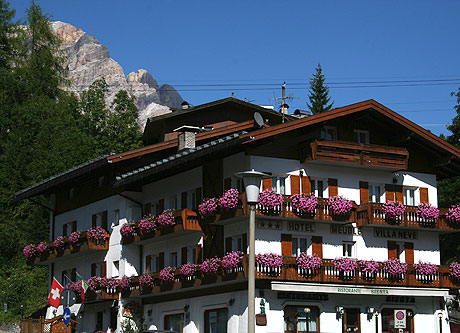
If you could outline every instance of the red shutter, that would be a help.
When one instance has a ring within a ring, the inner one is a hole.
[[[360,192],[360,204],[364,204],[369,202],[369,187],[368,182],[361,181],[359,182]]]
[[[305,194],[309,194],[311,191],[311,184],[309,176],[308,176],[304,175],[306,176],[301,177],[302,187],[302,193]]]
[[[328,179],[329,197],[333,197],[337,195],[338,195],[338,180],[336,179],[330,178]]]
[[[146,257],[145,272],[151,272],[151,264],[152,260],[151,259],[151,255],[147,255]]]
[[[323,256],[323,246],[322,237],[320,236],[312,236],[312,253],[317,255],[318,257],[322,258]]]
[[[243,251],[246,255],[248,252],[248,240],[247,233],[245,233],[242,235]]]
[[[267,179],[263,179],[263,190],[270,189],[271,191],[272,187],[272,178],[265,178]]]
[[[187,192],[182,192],[181,195],[181,209],[183,209],[187,208],[188,202],[188,196]]]
[[[181,265],[183,265],[187,263],[187,253],[188,255],[187,247],[182,247],[181,252]]]
[[[159,259],[158,257],[159,263],[159,270],[162,270],[163,269],[165,264],[164,261],[164,252],[160,252],[159,255]]]
[[[92,226],[94,229],[97,225],[97,216],[98,215],[94,214],[92,216]]]
[[[104,262],[102,264],[102,276],[100,277],[107,277],[107,264],[108,263]]]
[[[227,253],[232,251],[232,237],[227,237],[225,240],[225,252]]]
[[[420,187],[420,201],[421,203],[425,202],[428,203],[429,201],[428,192],[428,188]]]
[[[292,256],[292,235],[290,234],[281,234],[281,245],[282,255],[285,256]]]
[[[398,257],[397,249],[397,245],[395,241],[387,241],[388,255],[388,259],[397,259]]]
[[[395,201],[394,185],[392,184],[385,184],[385,189],[386,199],[387,203],[389,201]]]
[[[401,185],[396,185],[394,186],[395,192],[395,197],[396,201],[404,203],[403,186]]]
[[[300,176],[296,175],[290,175],[291,183],[291,194],[300,194]]]
[[[411,242],[406,242],[404,243],[405,249],[405,262],[408,264],[414,264],[414,244]]]
[[[102,214],[102,228],[107,231],[108,231],[108,211],[104,211]]]
[[[148,202],[144,204],[144,216],[149,215],[151,215],[152,211],[151,210],[151,206],[152,208],[151,202]]]

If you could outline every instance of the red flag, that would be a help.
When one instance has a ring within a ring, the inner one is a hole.
[[[51,286],[50,295],[49,293],[48,303],[52,306],[56,308],[58,308],[60,304],[60,296],[64,288],[63,287],[53,276],[53,281]]]

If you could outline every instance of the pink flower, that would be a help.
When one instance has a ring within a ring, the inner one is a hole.
[[[89,238],[93,240],[103,240],[109,237],[109,236],[106,231],[102,227],[99,226],[89,229],[87,233]]]
[[[180,272],[183,276],[187,277],[191,277],[195,275],[196,270],[196,266],[195,264],[187,263],[180,267]]]
[[[426,262],[422,262],[420,259],[419,262],[416,264],[414,264],[414,268],[417,274],[419,274],[425,276],[431,276],[436,274],[438,270],[438,266],[437,265]]]
[[[165,210],[158,216],[157,222],[160,227],[164,227],[168,226],[173,225],[175,224],[174,211],[175,210],[169,209]]]
[[[43,242],[40,242],[38,246],[36,248],[37,252],[41,255],[47,253],[48,253],[49,249],[49,247],[47,243],[42,241]]]
[[[240,251],[231,251],[233,252],[228,252],[222,259],[222,266],[224,269],[228,269],[228,270],[237,268],[240,264],[243,259],[244,255],[244,253]]]
[[[367,273],[371,274],[375,274],[378,271],[379,267],[379,263],[373,260],[362,260],[358,263],[360,264],[361,271]]]
[[[417,209],[416,213],[418,217],[424,220],[433,221],[439,218],[439,210],[435,207],[429,203],[420,203],[417,208]]]
[[[331,213],[331,215],[346,215],[350,213],[352,209],[352,202],[344,197],[339,195],[337,195],[333,197],[328,199],[328,207]]]
[[[69,242],[73,244],[77,243],[80,240],[81,232],[77,230],[77,231],[71,233],[71,235],[69,237]]]
[[[65,245],[64,238],[63,236],[58,236],[53,243],[54,248],[59,249],[64,249]]]
[[[275,193],[272,189],[267,189],[265,190],[259,194],[259,199],[258,204],[262,209],[266,209],[271,210],[282,205],[284,201],[283,195]]]
[[[200,266],[201,267],[201,271],[207,274],[217,274],[219,267],[220,260],[216,257],[212,258],[209,258],[204,261]]]
[[[334,258],[333,263],[335,268],[342,272],[353,272],[357,269],[358,265],[357,261],[353,259],[349,258]]]
[[[386,218],[390,220],[395,220],[400,219],[403,215],[405,211],[405,207],[401,202],[395,201],[387,201],[389,202],[385,202],[382,206],[382,210],[385,215],[385,219]]]
[[[283,263],[282,256],[274,253],[266,253],[264,254],[259,254],[255,255],[255,260],[257,264],[273,269],[276,269],[282,267]]]
[[[453,205],[446,214],[446,218],[450,221],[454,223],[456,223],[460,222],[460,206],[458,205]]]
[[[120,280],[112,278],[111,278],[104,277],[100,279],[100,285],[108,290],[113,290],[118,288],[120,281]]]
[[[296,259],[297,264],[300,269],[307,270],[316,270],[320,268],[322,264],[322,259],[320,258],[315,254],[311,256],[308,255],[304,252],[302,252]]]
[[[162,282],[170,282],[174,281],[174,276],[175,268],[169,266],[164,268],[160,271],[160,275],[159,277]]]
[[[239,193],[237,189],[235,189],[231,188],[223,193],[222,197],[219,198],[218,201],[219,206],[226,209],[233,209],[237,207],[238,205],[238,199]]]
[[[390,260],[386,260],[383,264],[383,270],[387,273],[395,276],[400,275],[406,274],[408,266],[406,263],[403,263],[398,260],[400,259],[388,259]]]
[[[119,285],[121,289],[125,290],[129,290],[131,287],[133,283],[133,282],[132,278],[127,276],[123,276],[119,282]]]
[[[141,232],[145,234],[150,233],[157,229],[157,227],[156,218],[152,215],[151,214],[144,216],[138,223],[138,227]]]
[[[101,278],[97,276],[92,276],[94,277],[90,277],[87,281],[88,285],[89,285],[89,289],[93,290],[91,291],[95,291],[99,289],[100,289],[101,285]]]
[[[152,287],[154,286],[154,280],[151,274],[150,274],[146,272],[139,278],[139,284],[143,287],[149,286]]]
[[[293,209],[297,210],[301,213],[310,213],[308,214],[314,213],[318,205],[318,200],[315,196],[313,192],[308,195],[300,194],[295,194],[291,196],[292,205]]]
[[[81,295],[82,287],[82,281],[78,281],[74,283],[67,283],[66,288],[67,289],[73,291],[78,295]]]
[[[25,255],[26,259],[30,259],[34,258],[37,254],[38,251],[37,250],[34,244],[30,244],[26,246],[25,246],[23,250],[23,254]]]
[[[198,207],[198,211],[201,216],[204,217],[213,215],[217,213],[218,208],[219,204],[219,200],[215,198],[208,198],[210,199],[205,199]]]
[[[120,229],[120,232],[123,240],[130,239],[128,238],[133,238],[136,234],[136,227],[137,227],[135,222],[126,222],[128,223],[124,223]]]
[[[452,263],[451,263],[449,267],[450,275],[455,278],[459,279],[460,277],[460,264],[456,262]]]

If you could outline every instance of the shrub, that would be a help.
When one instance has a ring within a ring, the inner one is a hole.
[[[402,217],[405,211],[405,207],[401,202],[395,201],[387,201],[389,202],[385,202],[382,206],[382,210],[385,215],[385,219],[386,218],[390,220],[396,220]]]
[[[360,264],[361,271],[367,273],[371,274],[375,274],[378,270],[379,266],[379,263],[373,260],[362,260],[358,263]]]
[[[80,240],[81,232],[77,230],[77,231],[72,232],[69,237],[69,239],[68,237],[70,243],[72,244],[76,244]]]
[[[159,279],[163,282],[170,282],[174,281],[174,276],[175,268],[170,266],[163,268],[160,272]]]
[[[320,258],[315,254],[311,256],[307,255],[307,253],[303,252],[295,259],[300,269],[309,270],[316,270],[320,268],[322,264],[322,259]]]
[[[313,192],[308,195],[300,194],[295,194],[291,196],[292,205],[293,209],[297,210],[302,213],[306,213],[310,214],[314,213],[318,205],[318,200],[315,196]]]
[[[244,253],[240,251],[231,251],[233,252],[228,252],[222,259],[222,267],[225,269],[234,269],[238,267],[243,259],[244,255]]]
[[[283,267],[282,266],[283,263],[282,256],[277,254],[271,253],[266,253],[264,254],[259,254],[255,255],[255,259],[256,263],[272,269]]]
[[[357,269],[358,265],[358,263],[356,260],[348,258],[335,258],[333,261],[334,267],[340,271],[341,272],[353,272]]]
[[[429,203],[420,203],[417,208],[416,213],[418,217],[424,220],[434,221],[435,220],[439,218],[439,212],[438,208],[435,207]]]
[[[398,260],[400,259],[388,259],[390,260],[386,260],[383,264],[383,270],[387,273],[393,275],[399,275],[406,274],[408,266],[406,263],[403,263]]]
[[[446,214],[446,218],[450,221],[455,223],[459,223],[460,221],[460,206],[458,205],[453,205]]]
[[[169,209],[165,210],[158,216],[157,222],[160,227],[164,227],[175,224],[174,211],[175,210]]]
[[[217,213],[219,203],[218,199],[214,198],[208,198],[210,199],[205,199],[198,207],[198,211],[201,216],[204,217],[214,215]]]
[[[220,260],[216,257],[212,258],[209,258],[204,261],[200,266],[201,267],[201,271],[207,274],[217,274],[219,267]]]
[[[431,276],[436,274],[438,270],[438,266],[436,264],[432,264],[427,262],[422,262],[420,259],[419,262],[416,264],[414,264],[414,268],[417,274],[419,274],[425,276]]]
[[[180,273],[185,277],[191,277],[195,275],[196,270],[196,266],[195,264],[187,263],[180,267]]]
[[[103,240],[108,237],[106,230],[99,226],[98,226],[88,230],[88,238],[96,241]]]
[[[238,199],[239,193],[237,189],[231,188],[223,193],[222,198],[221,196],[218,200],[218,205],[223,208],[226,209],[233,209],[237,207],[238,205]]]
[[[267,189],[265,190],[259,194],[259,199],[258,204],[261,208],[270,210],[280,206],[283,204],[284,200],[283,196],[280,194],[275,193],[272,189]]]
[[[331,213],[331,215],[346,215],[350,213],[352,209],[352,202],[344,197],[340,195],[337,195],[333,197],[328,199],[328,207]]]

